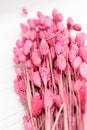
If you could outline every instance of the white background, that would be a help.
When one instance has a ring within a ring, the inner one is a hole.
[[[13,58],[13,54],[12,50],[16,40],[21,37],[20,36],[21,32],[19,24],[21,22],[25,22],[26,24],[26,20],[28,17],[35,17],[36,15],[36,11],[40,10],[46,14],[51,15],[51,12],[54,7],[56,7],[57,8],[59,12],[63,13],[65,20],[66,20],[68,16],[72,16],[75,22],[77,23],[81,23],[83,27],[83,30],[87,32],[87,7],[86,0],[0,0],[0,130],[24,130],[23,125],[22,117],[24,114],[24,109],[20,102],[20,100],[17,94],[15,93],[13,85],[13,81],[15,77],[14,66],[12,59]],[[21,11],[22,7],[26,7],[29,11],[29,15],[26,17],[25,17],[21,15]]]

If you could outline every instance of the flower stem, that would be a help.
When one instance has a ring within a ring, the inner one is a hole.
[[[32,114],[31,101],[31,93],[30,84],[28,78],[28,74],[27,77],[27,88],[26,93],[27,97],[27,101],[30,114],[30,116],[32,124],[33,130],[35,130],[33,117]],[[27,74],[27,73],[26,72],[26,74]]]
[[[66,103],[64,103],[64,130],[68,130],[68,119],[67,114]]]
[[[46,108],[46,128],[45,126],[46,130],[51,130],[51,117],[50,113],[51,115],[50,111],[50,107]]]
[[[64,106],[64,104],[63,103],[61,107],[60,108],[60,109],[57,114],[56,117],[55,121],[53,125],[52,130],[55,130],[55,128],[58,122],[58,120],[62,110],[63,110]]]
[[[86,90],[86,101],[85,108],[85,112],[83,118],[84,126],[84,130],[87,130],[87,87]]]

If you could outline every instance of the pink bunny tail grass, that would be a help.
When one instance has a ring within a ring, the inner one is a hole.
[[[52,12],[52,17],[46,16],[40,11],[37,12],[37,18],[29,18],[26,25],[22,23],[20,25],[22,31],[22,35],[21,39],[16,41],[16,45],[13,49],[14,57],[14,62],[16,65],[15,69],[17,76],[14,82],[14,84],[16,91],[19,95],[24,105],[25,111],[25,115],[23,118],[25,130],[87,130],[87,82],[86,84],[87,78],[87,45],[85,45],[85,41],[87,38],[87,34],[82,32],[81,33],[82,28],[80,24],[74,23],[73,19],[70,16],[67,20],[66,27],[63,23],[63,15],[56,10],[55,8]],[[76,36],[73,36],[72,31],[76,31]],[[27,14],[27,10],[23,9],[24,14]]]
[[[22,8],[22,12],[25,16],[26,15],[28,14],[28,10],[24,7]]]

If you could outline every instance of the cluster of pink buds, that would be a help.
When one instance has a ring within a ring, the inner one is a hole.
[[[87,130],[86,124],[87,116],[87,83],[86,85],[87,77],[87,46],[85,41],[87,37],[86,33],[82,32],[82,28],[80,24],[75,23],[71,17],[68,18],[65,26],[63,23],[63,15],[55,9],[52,12],[52,17],[46,16],[41,12],[37,12],[37,18],[29,18],[26,25],[22,23],[20,25],[22,32],[22,38],[16,41],[16,45],[13,49],[14,57],[14,62],[16,65],[15,69],[17,76],[14,82],[15,88],[21,99],[24,104],[24,108],[26,109],[26,114],[23,118],[24,122],[25,130]],[[28,12],[24,9],[22,10],[26,13]],[[76,32],[74,37],[73,32]]]

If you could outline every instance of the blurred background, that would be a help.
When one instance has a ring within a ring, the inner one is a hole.
[[[81,24],[83,28],[83,31],[87,32],[87,7],[86,0],[6,0],[0,0],[0,130],[24,130],[22,118],[25,112],[23,107],[18,96],[14,90],[13,83],[15,76],[13,60],[13,48],[15,45],[16,40],[20,38],[21,34],[20,25],[19,27],[20,22],[22,22],[26,23],[27,18],[30,17],[36,17],[36,14],[38,10],[42,11],[43,13],[51,16],[51,15],[53,8],[57,8],[59,12],[61,12],[64,16],[65,24],[66,22],[66,21],[69,16],[73,17],[74,21],[77,23]],[[26,17],[22,15],[22,9],[23,7],[27,8],[29,12],[28,16],[26,16]]]

